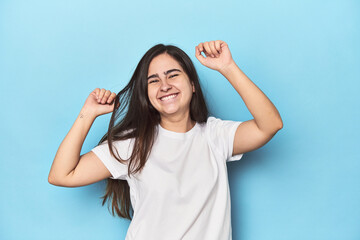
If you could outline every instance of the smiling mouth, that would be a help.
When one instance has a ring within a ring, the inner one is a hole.
[[[160,98],[161,101],[165,101],[176,98],[178,94],[177,92],[176,94],[174,94],[164,97]]]

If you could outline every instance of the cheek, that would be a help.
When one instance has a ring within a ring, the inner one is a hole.
[[[152,102],[156,100],[156,91],[153,90],[155,89],[148,88],[148,97],[151,103]]]
[[[191,99],[193,92],[193,86],[192,85],[188,85],[186,86],[187,90],[187,93],[190,97]]]

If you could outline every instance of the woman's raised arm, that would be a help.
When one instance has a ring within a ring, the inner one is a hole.
[[[68,133],[60,145],[53,161],[48,178],[49,183],[59,186],[70,187],[75,187],[87,185],[104,179],[110,177],[110,173],[98,157],[92,151],[80,156],[81,149],[85,139],[96,117],[113,111],[116,94],[112,93],[108,90],[96,88],[95,90],[90,93],[76,120]]]
[[[250,112],[254,118],[244,122],[239,125],[234,138],[233,151],[233,155],[248,152],[256,149],[267,143],[283,126],[283,122],[277,109],[264,93],[242,72],[233,59],[227,44],[224,41],[219,40],[213,41],[202,43],[195,47],[196,55],[197,59],[205,66],[218,71],[226,78],[239,94]],[[204,51],[205,57],[200,53]]]

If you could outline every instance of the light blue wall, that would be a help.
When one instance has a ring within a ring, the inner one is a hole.
[[[1,138],[0,185],[1,189],[0,208],[0,239],[8,240],[19,239],[38,240],[59,239],[124,239],[129,222],[110,215],[106,207],[102,207],[100,198],[104,192],[105,182],[79,188],[61,188],[48,184],[47,177],[52,161],[61,142],[71,127],[88,94],[97,86],[119,92],[127,83],[142,55],[152,46],[158,43],[174,44],[185,50],[192,58],[200,75],[206,97],[217,116],[226,119],[245,121],[253,118],[238,94],[220,74],[201,65],[194,56],[194,47],[200,42],[220,39],[227,42],[237,64],[270,99],[280,112],[285,127],[264,147],[244,155],[241,161],[228,164],[232,203],[233,240],[360,240],[360,160],[359,147],[360,99],[359,95],[360,53],[360,2],[355,0],[321,1],[300,0],[288,1],[247,0],[243,1],[115,1],[18,1],[2,0],[0,4],[0,20]],[[83,146],[82,153],[89,151],[106,131],[110,115],[99,117],[95,122]]]

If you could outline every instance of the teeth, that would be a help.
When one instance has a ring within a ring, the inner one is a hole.
[[[162,102],[163,101],[176,97],[176,94],[171,95],[166,97],[161,98]]]

